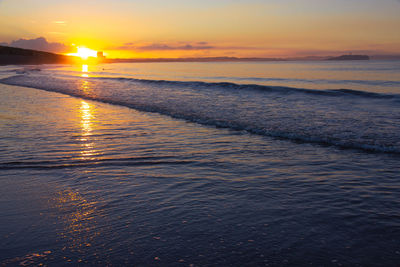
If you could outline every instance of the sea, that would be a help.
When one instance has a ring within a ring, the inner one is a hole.
[[[160,63],[124,63],[89,65],[60,65],[0,66],[0,266],[397,266],[400,262],[400,61],[372,61],[323,61]]]

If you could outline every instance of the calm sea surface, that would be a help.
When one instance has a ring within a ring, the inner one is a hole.
[[[0,66],[0,265],[99,266],[295,266],[302,265],[325,266],[397,266],[400,261],[400,61],[355,61],[347,62],[197,63],[114,64],[91,66]]]

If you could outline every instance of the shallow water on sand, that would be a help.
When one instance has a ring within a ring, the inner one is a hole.
[[[84,265],[187,266],[300,265],[367,265],[396,266],[400,257],[400,157],[395,154],[377,153],[282,139],[240,131],[197,124],[154,113],[145,113],[130,108],[71,97],[66,95],[21,87],[0,85],[0,207],[1,214],[0,241],[0,263],[7,265],[29,264],[66,265]]]

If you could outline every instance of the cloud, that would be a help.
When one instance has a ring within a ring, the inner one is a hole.
[[[32,39],[21,39],[15,40],[9,43],[4,43],[4,45],[8,46],[13,47],[43,51],[57,53],[64,53],[69,52],[71,51],[71,47],[64,44],[55,42],[51,43],[50,43],[43,37],[38,37],[40,38]]]
[[[259,50],[264,48],[256,47],[252,47],[230,46],[218,46],[212,45],[207,42],[197,42],[193,44],[189,43],[179,44],[153,43],[147,44],[136,44],[129,42],[131,43],[126,43],[121,46],[110,47],[107,49],[114,50],[120,50],[143,51],[195,51],[218,50]]]
[[[163,44],[159,44],[155,43],[156,44],[152,44],[145,46],[138,47],[138,50],[151,50],[149,51],[156,50],[207,50],[215,48],[213,46],[203,45],[193,45],[189,44],[178,46],[172,46]]]
[[[113,49],[120,50],[126,50],[147,51],[160,51],[181,50],[207,50],[212,49],[215,47],[209,45],[201,44],[191,45],[193,44],[176,45],[164,44],[160,43],[144,44],[136,45],[133,43],[125,43],[123,46],[113,47]]]
[[[61,26],[66,26],[67,22],[65,21],[53,21],[54,24]]]

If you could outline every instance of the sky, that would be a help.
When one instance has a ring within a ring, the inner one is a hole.
[[[344,53],[387,54],[400,54],[400,0],[198,0],[84,0],[0,0],[0,44],[63,53],[75,52],[77,46],[83,46],[106,53],[111,58],[130,58],[201,57],[227,56],[240,57],[289,57],[339,55]]]

